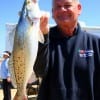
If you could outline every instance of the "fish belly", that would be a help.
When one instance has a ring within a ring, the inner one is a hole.
[[[13,62],[12,67],[14,67],[10,70],[12,70],[11,72],[13,75],[12,74],[13,78],[12,76],[13,80],[12,78],[14,84],[16,84],[17,90],[17,94],[15,95],[20,96],[22,96],[26,94],[26,87],[29,79],[33,71],[33,67],[37,56],[38,46],[38,42],[37,37],[39,37],[33,34],[35,31],[35,33],[39,31],[36,31],[36,29],[32,28],[32,31],[31,28],[28,32],[30,33],[26,33],[29,35],[25,35],[24,38],[21,39],[21,44],[20,42],[19,44],[20,41],[18,41],[16,42],[17,35],[15,38],[14,46],[12,54],[12,58]],[[31,35],[29,34],[32,33]]]

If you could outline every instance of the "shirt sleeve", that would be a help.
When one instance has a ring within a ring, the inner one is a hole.
[[[7,72],[7,76],[10,77],[10,73],[8,63],[9,59],[7,59],[5,65],[6,63]]]
[[[37,77],[41,77],[45,76],[46,73],[48,68],[48,46],[49,40],[48,39],[48,35],[45,35],[44,38],[45,38],[45,42],[42,44],[43,43],[39,43],[39,47],[36,61],[34,66],[33,69],[35,72]]]

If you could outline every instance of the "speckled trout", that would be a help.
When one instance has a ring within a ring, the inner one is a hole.
[[[39,7],[38,2],[37,0],[25,0],[24,5],[23,3],[22,11],[21,11],[18,23],[16,27],[14,39],[13,49],[12,52],[12,56],[10,58],[9,63],[11,75],[12,81],[13,84],[16,85],[17,89],[16,96],[15,94],[14,100],[27,100],[27,98],[26,87],[29,79],[33,71],[33,67],[36,60],[38,48],[38,42],[40,41],[42,44],[44,41],[44,39],[42,33],[41,35],[40,26],[40,19],[41,15]]]

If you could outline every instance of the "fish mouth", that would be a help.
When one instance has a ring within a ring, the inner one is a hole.
[[[28,20],[31,24],[32,25],[40,20],[41,19],[37,17],[31,18],[28,16],[27,17]]]

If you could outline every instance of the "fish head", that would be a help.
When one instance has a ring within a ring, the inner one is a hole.
[[[28,18],[34,21],[34,20],[39,19],[40,19],[41,15],[40,9],[38,4],[38,0],[26,0],[26,9]]]
[[[39,41],[42,43],[44,43],[44,38],[42,32],[40,30],[40,18],[42,14],[39,7],[38,0],[25,0],[22,10],[20,15],[20,19],[18,24],[19,28],[19,31],[25,31],[23,32],[18,32],[21,33],[25,33],[25,32],[29,35],[30,34],[32,38],[33,35],[36,36],[36,37],[38,40]]]

